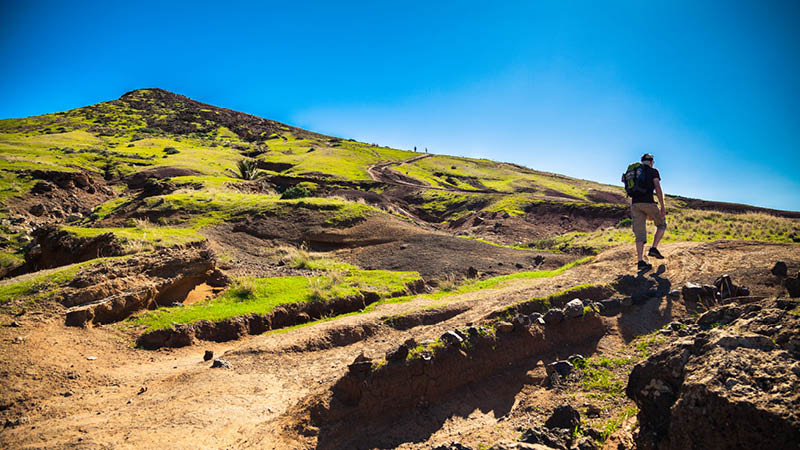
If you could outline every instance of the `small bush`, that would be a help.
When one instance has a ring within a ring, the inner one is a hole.
[[[172,147],[165,147],[163,150],[164,153],[168,155],[172,155],[180,153],[176,148]]]
[[[631,226],[632,224],[632,219],[630,218],[624,218],[626,219],[622,219],[617,225],[618,228],[627,227]]]
[[[299,184],[288,189],[281,194],[281,199],[293,199],[309,197],[312,194],[305,188]]]

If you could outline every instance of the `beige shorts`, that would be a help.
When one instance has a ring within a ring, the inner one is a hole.
[[[667,225],[665,219],[661,216],[660,209],[656,203],[633,203],[631,207],[632,226],[636,242],[647,242],[646,220],[649,216],[655,223],[657,229],[666,229]]]

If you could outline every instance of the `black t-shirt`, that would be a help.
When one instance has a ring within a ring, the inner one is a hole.
[[[645,164],[644,166],[646,179],[644,188],[647,189],[647,193],[641,194],[634,194],[632,197],[632,203],[655,203],[653,194],[655,187],[653,180],[656,178],[660,179],[661,178],[658,170],[651,167]]]

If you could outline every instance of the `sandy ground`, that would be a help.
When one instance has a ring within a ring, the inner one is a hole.
[[[205,342],[192,347],[146,351],[133,348],[131,336],[116,325],[84,329],[65,327],[60,316],[47,314],[0,317],[0,323],[20,322],[21,327],[0,327],[0,415],[7,425],[0,430],[0,448],[168,448],[172,449],[261,448],[315,448],[319,443],[313,433],[300,434],[295,428],[297,405],[328,390],[361,351],[377,357],[412,336],[419,340],[438,337],[443,331],[474,322],[506,304],[587,283],[608,283],[625,274],[635,275],[631,248],[610,249],[587,263],[550,279],[517,280],[493,289],[435,300],[422,297],[413,302],[383,305],[370,313],[346,317],[285,332],[274,332],[225,343]],[[538,361],[522,361],[511,367],[499,368],[491,378],[468,386],[423,410],[410,412],[390,426],[353,431],[363,434],[363,448],[422,449],[454,440],[473,446],[519,437],[519,428],[538,421],[568,394],[541,387],[544,370]],[[777,295],[781,289],[769,271],[776,260],[785,260],[795,272],[800,266],[798,246],[742,242],[664,244],[662,250],[667,258],[643,278],[675,290],[688,281],[707,283],[725,272],[757,294]],[[635,314],[608,318],[609,332],[596,347],[598,353],[616,355],[633,337],[652,331],[685,313],[682,304],[662,301],[640,306]],[[457,309],[463,312],[436,324],[399,331],[382,324],[381,317],[412,312],[432,306]],[[375,331],[371,336],[350,345],[329,347],[330,336],[365,327]],[[232,369],[211,369],[202,354],[207,349],[231,363]]]

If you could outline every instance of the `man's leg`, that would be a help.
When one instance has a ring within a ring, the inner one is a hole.
[[[665,232],[666,228],[662,227],[658,227],[656,231],[654,236],[652,248],[657,248],[657,247]]]
[[[637,261],[643,261],[643,251],[645,243],[645,242],[636,241],[636,245],[637,257]]]
[[[643,249],[647,239],[646,224],[646,213],[640,208],[640,204],[633,203],[631,207],[632,223],[632,229],[635,236],[638,266],[639,270],[646,270],[650,267],[643,259]]]

